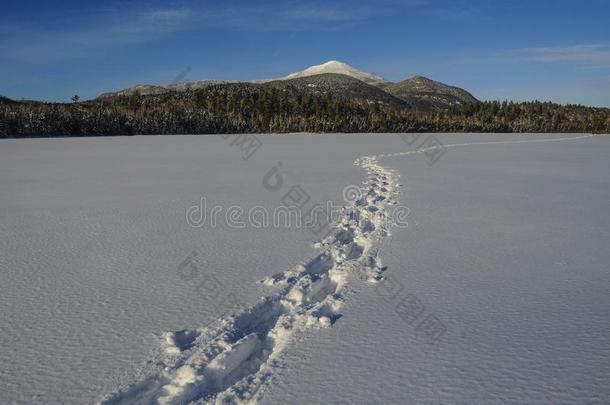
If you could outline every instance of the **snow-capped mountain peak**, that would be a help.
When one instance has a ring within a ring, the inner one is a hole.
[[[350,76],[372,85],[378,85],[388,83],[385,79],[370,73],[363,72],[345,63],[336,60],[332,60],[322,64],[313,66],[312,66],[302,71],[296,72],[282,78],[280,80],[286,80],[328,73],[342,74]]]

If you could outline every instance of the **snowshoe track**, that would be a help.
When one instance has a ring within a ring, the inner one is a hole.
[[[311,328],[328,327],[340,317],[339,311],[344,299],[344,287],[355,268],[370,281],[375,282],[382,279],[382,268],[376,247],[388,233],[385,206],[393,202],[398,192],[397,175],[391,170],[378,166],[376,157],[363,157],[354,163],[365,169],[370,177],[362,185],[360,195],[356,202],[343,208],[340,220],[330,235],[318,244],[322,249],[316,256],[301,265],[263,280],[263,284],[276,287],[279,291],[262,299],[252,307],[217,321],[214,325],[199,329],[168,332],[163,335],[163,351],[158,357],[157,366],[144,378],[106,397],[101,404],[182,404],[191,402],[206,403],[232,403],[255,402],[259,388],[271,377],[273,369],[281,365],[279,356],[296,334]]]

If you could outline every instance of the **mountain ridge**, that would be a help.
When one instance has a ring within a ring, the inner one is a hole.
[[[361,71],[345,63],[336,60],[332,60],[322,64],[311,66],[303,70],[275,79],[268,79],[248,81],[216,80],[202,80],[167,84],[169,85],[137,85],[114,92],[103,93],[97,98],[102,99],[120,96],[147,95],[157,95],[173,92],[181,92],[201,89],[209,86],[240,83],[265,86],[270,85],[280,89],[285,84],[300,87],[303,92],[316,92],[313,88],[318,87],[317,92],[327,94],[344,99],[352,97],[359,101],[378,103],[423,111],[442,111],[454,106],[478,102],[473,95],[461,88],[444,84],[421,76],[416,76],[397,83],[389,81],[377,75]],[[302,84],[306,84],[310,88],[304,88]],[[314,77],[318,77],[313,83]]]

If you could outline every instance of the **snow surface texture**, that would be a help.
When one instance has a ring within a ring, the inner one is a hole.
[[[427,363],[436,359],[435,351],[415,363],[396,361],[402,352],[408,352],[411,343],[408,336],[391,343],[391,350],[383,345],[386,325],[374,324],[379,320],[388,320],[384,306],[364,307],[355,312],[349,310],[371,301],[370,292],[390,280],[376,284],[384,275],[378,251],[385,244],[384,256],[401,258],[401,252],[387,253],[396,242],[390,244],[389,229],[369,222],[371,212],[386,214],[398,195],[398,172],[381,165],[380,160],[410,155],[421,155],[437,147],[423,149],[364,157],[357,160],[357,165],[367,171],[368,177],[362,185],[360,197],[345,209],[336,230],[318,246],[321,251],[303,264],[265,279],[262,284],[276,291],[243,310],[210,324],[160,334],[161,346],[147,366],[143,368],[135,381],[105,397],[105,403],[184,403],[189,401],[248,402],[254,400],[272,403],[312,401],[322,403],[347,401],[365,403],[377,398],[397,403],[411,397],[412,401],[485,401],[507,399],[521,402],[578,401],[572,390],[556,385],[556,393],[542,392],[538,398],[528,389],[545,381],[544,371],[535,382],[524,379],[513,380],[511,375],[495,377],[511,379],[525,395],[514,397],[475,396],[467,389],[450,391],[451,384],[438,379],[430,392],[416,392],[427,375],[417,376],[418,370],[426,370]],[[608,323],[607,306],[604,313],[590,315],[592,333],[586,336],[592,346],[597,349],[595,362],[591,363],[586,353],[577,350],[574,356],[593,368],[586,376],[574,376],[584,388],[576,392],[590,402],[603,401],[608,380],[600,372],[607,368],[609,355],[603,332]],[[395,371],[416,373],[406,380],[399,378],[400,385],[369,390],[364,388],[374,381],[373,376],[360,387],[345,382],[366,375],[366,368],[386,370],[382,376],[385,381],[393,379]],[[397,138],[376,136],[352,138],[354,150],[395,150]],[[479,142],[445,142],[448,149],[464,146],[488,146],[492,143],[513,144],[585,140],[585,136],[562,139],[534,139]],[[489,373],[501,366],[494,361],[493,352],[497,348],[489,341],[480,350],[487,354],[484,373]],[[371,315],[358,328],[347,333],[338,326],[371,311]],[[336,362],[329,360],[333,355],[357,347],[363,337],[368,345]],[[468,372],[468,356],[451,359],[451,366]],[[349,363],[366,357],[371,348],[375,356],[362,367]],[[326,339],[337,335],[341,337],[317,348],[317,336]],[[599,284],[608,286],[608,276],[597,274]],[[333,147],[332,136],[330,142],[321,138],[311,140]],[[308,358],[323,357],[304,364],[300,352]],[[347,138],[341,137],[336,145],[344,149]],[[468,310],[478,312],[487,310],[471,304]],[[608,235],[608,228],[601,225],[602,238]],[[403,325],[394,323],[391,333],[401,329]],[[456,378],[462,383],[469,380],[467,374]],[[41,393],[37,401],[44,402],[45,395]],[[580,348],[579,341],[571,341],[572,345]],[[314,370],[303,370],[304,366],[313,366]],[[450,380],[452,372],[442,374]],[[324,383],[324,378],[339,384]],[[519,368],[520,359],[512,364]],[[323,330],[334,330],[329,336]],[[312,384],[318,388],[310,393]],[[16,381],[9,371],[10,381]],[[329,329],[342,316],[342,320]]]

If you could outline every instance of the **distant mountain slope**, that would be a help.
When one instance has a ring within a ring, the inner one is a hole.
[[[415,107],[408,100],[404,100],[394,96],[372,85],[366,83],[358,79],[343,74],[329,73],[325,73],[316,75],[277,80],[261,84],[261,86],[272,88],[282,89],[293,88],[302,94],[325,95],[329,95],[339,100],[352,101],[357,101],[363,103],[379,103],[384,105],[404,108]]]
[[[371,85],[378,86],[382,86],[390,83],[390,82],[376,75],[364,72],[346,64],[335,60],[332,60],[323,64],[312,66],[302,71],[290,74],[280,79],[281,80],[288,80],[297,78],[308,77],[317,75],[330,73],[346,75],[357,79]]]
[[[160,86],[162,85],[137,85],[115,92],[102,93],[98,98],[106,98],[116,96],[131,96],[136,94],[143,95],[156,95],[168,93],[172,91],[181,92],[191,90],[195,90],[206,87],[220,84],[237,83],[237,81],[211,80],[201,80],[197,81],[193,81],[176,83]]]
[[[430,109],[441,110],[446,109],[451,106],[474,103],[478,100],[468,92],[460,88],[448,85],[420,76],[415,77],[393,84],[388,85],[384,90],[393,95],[404,100],[412,101],[417,100],[422,106],[427,105]]]
[[[224,84],[239,83],[238,81],[224,80],[200,80],[196,81],[192,81],[186,82],[174,83],[164,86],[167,89],[173,91],[180,91],[195,90],[215,85]]]
[[[15,102],[15,101],[6,97],[2,96],[0,96],[0,103],[12,104],[17,102]]]
[[[169,90],[163,86],[151,85],[136,85],[131,87],[114,92],[103,93],[97,98],[107,98],[117,96],[131,96],[136,94],[145,95],[154,95],[167,93]]]

